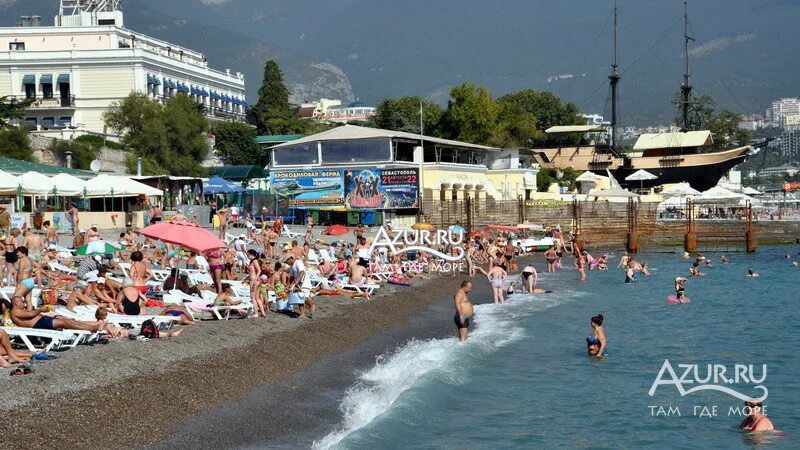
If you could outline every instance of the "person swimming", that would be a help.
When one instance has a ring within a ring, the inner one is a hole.
[[[636,273],[634,269],[633,263],[629,263],[626,272],[625,283],[631,283],[636,282],[637,278]]]
[[[748,269],[747,277],[759,277],[759,274],[755,271],[752,269]]]

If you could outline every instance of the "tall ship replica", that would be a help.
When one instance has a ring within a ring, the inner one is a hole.
[[[679,132],[647,134],[640,135],[631,152],[621,152],[617,138],[618,114],[618,85],[621,79],[618,69],[617,52],[617,7],[614,8],[614,60],[609,78],[611,90],[611,132],[607,143],[585,145],[581,144],[548,148],[532,148],[534,160],[543,168],[561,169],[571,167],[576,170],[593,172],[602,175],[610,173],[625,187],[630,183],[634,187],[649,187],[669,183],[688,182],[693,188],[703,191],[715,186],[723,175],[746,159],[754,151],[750,145],[718,151],[711,150],[712,136],[710,130],[689,131],[689,108],[692,103],[689,67],[689,43],[692,39],[688,32],[688,14],[684,2],[684,39],[685,71],[681,88],[681,98],[677,103],[681,105],[683,130]],[[552,127],[544,131],[550,134],[579,133],[587,134],[607,132],[606,127],[593,125],[568,125]],[[624,178],[642,169],[658,177],[651,180],[628,182]]]

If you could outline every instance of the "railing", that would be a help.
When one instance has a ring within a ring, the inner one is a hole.
[[[74,108],[76,99],[74,95],[70,95],[66,96],[55,96],[51,97],[35,96],[31,97],[21,96],[9,96],[11,99],[19,102],[32,100],[33,101],[29,107],[31,109],[44,109],[67,108]]]

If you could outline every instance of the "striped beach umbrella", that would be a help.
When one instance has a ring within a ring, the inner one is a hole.
[[[76,255],[84,256],[91,255],[103,255],[107,254],[114,253],[121,250],[121,248],[110,243],[104,240],[98,240],[89,243],[81,247],[76,250]]]

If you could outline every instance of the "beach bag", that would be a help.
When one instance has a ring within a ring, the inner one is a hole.
[[[141,327],[141,335],[149,339],[154,339],[159,337],[159,332],[158,328],[153,320],[149,319],[144,321]]]

